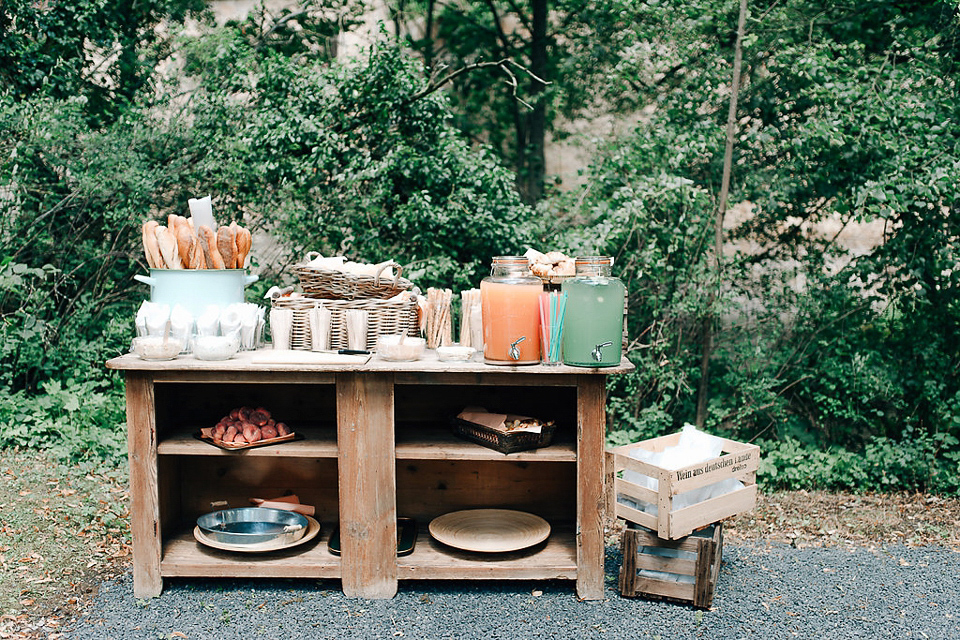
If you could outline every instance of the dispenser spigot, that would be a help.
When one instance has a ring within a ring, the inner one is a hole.
[[[514,360],[520,360],[520,354],[519,350],[516,345],[525,340],[526,336],[522,336],[512,343],[508,351],[508,355]]]
[[[608,341],[603,343],[597,344],[591,352],[591,356],[595,362],[601,362],[603,358],[602,351],[601,351],[603,347],[613,346],[613,341]]]

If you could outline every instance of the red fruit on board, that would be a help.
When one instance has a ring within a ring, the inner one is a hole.
[[[248,443],[252,443],[261,440],[261,431],[258,427],[251,425],[246,425],[243,431],[243,435]]]
[[[261,437],[265,440],[275,438],[279,435],[275,427],[269,425],[265,425],[260,429]]]

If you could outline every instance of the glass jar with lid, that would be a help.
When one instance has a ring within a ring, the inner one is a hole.
[[[491,275],[483,279],[480,286],[484,352],[484,361],[489,364],[507,365],[536,364],[540,363],[540,337],[539,296],[543,291],[542,281],[530,272],[528,259],[524,256],[498,256],[493,258]]]
[[[586,367],[616,366],[620,364],[622,351],[625,288],[622,282],[612,275],[613,258],[606,256],[576,257],[576,275],[562,283],[562,290],[567,296],[563,324],[563,362],[568,365]]]

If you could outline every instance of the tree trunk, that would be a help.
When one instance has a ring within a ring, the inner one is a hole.
[[[532,19],[531,23],[530,58],[530,70],[534,76],[530,80],[531,103],[534,108],[526,116],[525,140],[518,139],[518,155],[521,165],[521,192],[526,202],[533,204],[542,199],[544,191],[545,169],[545,147],[547,99],[544,95],[545,87],[541,79],[546,79],[547,67],[547,49],[548,43],[547,32],[548,4],[547,0],[531,0]]]
[[[713,327],[717,320],[714,310],[716,291],[721,286],[723,235],[723,226],[732,169],[732,155],[736,129],[736,115],[742,63],[742,42],[744,34],[747,8],[747,0],[740,0],[740,7],[735,48],[730,100],[726,128],[726,139],[721,186],[715,221],[715,240],[713,260],[715,282],[708,295],[708,306],[702,322],[702,346],[701,375],[698,389],[696,423],[698,429],[705,425],[708,403],[708,389],[709,363],[713,348]]]

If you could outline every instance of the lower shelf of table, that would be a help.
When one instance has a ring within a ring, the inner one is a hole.
[[[511,553],[487,554],[461,551],[436,542],[423,527],[420,531],[414,553],[397,558],[398,579],[449,579],[472,580],[535,579],[577,579],[576,540],[572,526],[555,526],[547,541],[530,549]],[[163,577],[340,578],[341,574],[341,558],[329,552],[326,544],[334,525],[322,522],[323,531],[315,540],[290,550],[258,554],[235,553],[208,548],[197,542],[191,532],[185,532],[168,540],[164,545],[160,570]]]

